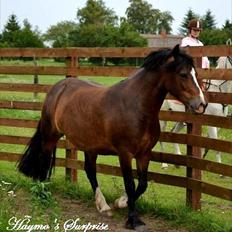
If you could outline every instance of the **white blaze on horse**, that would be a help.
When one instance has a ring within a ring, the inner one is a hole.
[[[207,80],[206,85],[206,90],[210,92],[212,92],[227,93],[231,91],[232,83],[232,81],[226,80]],[[205,114],[219,116],[227,116],[228,112],[228,106],[224,104],[216,103],[208,103],[208,106],[206,107]],[[174,100],[165,100],[164,105],[163,103],[162,109],[167,110],[171,110],[175,111],[184,112],[185,110],[185,106],[179,102]],[[217,65],[216,69],[231,69],[232,67],[232,57],[227,56],[229,57],[220,57],[217,62]],[[217,139],[218,137],[218,128],[216,127],[208,126],[208,137],[211,138]],[[182,122],[177,122],[174,126],[171,131],[174,133],[178,133],[181,129],[183,129],[185,124]],[[175,154],[181,154],[181,151],[179,146],[176,142],[172,145],[174,146]],[[216,161],[220,163],[222,162],[221,156],[221,152],[217,150],[216,155]],[[161,131],[165,131],[166,130],[167,122],[165,121],[160,121],[161,127]],[[165,163],[162,163],[162,168],[167,168],[169,164]],[[164,146],[162,142],[160,144],[161,147],[161,151],[164,152]],[[202,156],[205,157],[207,153],[207,149]]]

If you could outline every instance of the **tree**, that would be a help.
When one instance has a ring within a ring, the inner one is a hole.
[[[81,9],[78,9],[77,14],[77,18],[79,22],[80,25],[86,25],[91,24],[100,25],[98,24],[105,25],[116,25],[118,20],[118,18],[113,10],[109,8],[107,8],[102,0],[87,0],[86,6]]]
[[[189,34],[188,33],[188,25],[190,20],[195,18],[199,18],[199,17],[196,13],[195,14],[191,8],[190,8],[185,15],[182,22],[179,30],[180,34],[185,35]]]
[[[69,33],[77,29],[78,25],[74,22],[70,21],[64,21],[60,22],[55,25],[51,26],[43,36],[43,39],[48,42],[51,43],[52,43],[52,47],[66,47],[70,46],[69,43]]]
[[[125,20],[121,20],[120,26],[118,29],[118,38],[116,38],[116,47],[138,47],[147,46],[147,43],[146,39],[142,38],[138,32],[134,31],[133,26],[132,26]]]
[[[231,40],[232,36],[232,23],[228,20],[226,20],[224,26],[223,24],[222,30],[226,33],[227,37],[227,41],[230,37]]]
[[[70,32],[69,37],[69,41],[70,46],[85,47],[133,47],[135,46],[140,47],[146,45],[146,40],[143,38],[136,32],[126,23],[122,23],[120,27],[115,27],[111,25],[97,25],[91,24],[79,26],[75,31]],[[102,64],[104,59],[104,65],[109,61],[114,64],[123,63],[124,59],[112,58],[105,59],[99,58],[92,58],[88,61],[95,63]]]
[[[6,24],[3,31],[2,36],[2,43],[4,43],[8,46],[10,47],[14,47],[19,33],[21,28],[20,27],[19,23],[18,23],[16,15],[12,14],[13,15],[10,15]]]
[[[23,23],[23,27],[18,34],[18,36],[15,42],[14,46],[17,47],[44,47],[44,45],[41,37],[38,31],[34,30],[33,30],[31,25],[26,18]]]
[[[126,10],[126,14],[128,23],[132,25],[134,27],[135,31],[142,34],[151,33],[155,34],[157,30],[158,19],[157,15],[161,12],[159,10],[155,10],[153,9],[151,3],[150,5],[147,1],[141,0],[129,0],[130,4],[130,5]]]
[[[151,4],[150,4],[145,0],[130,0],[130,5],[127,9],[126,12],[128,23],[132,25],[134,28],[136,32],[143,34],[152,33],[150,34],[155,34],[159,33],[164,29],[168,33],[172,32],[171,31],[171,24],[173,20],[171,13],[167,11],[162,13],[160,10],[156,9],[153,8]]]
[[[169,11],[165,11],[161,13],[158,21],[158,29],[159,35],[164,29],[167,34],[170,34],[172,30],[171,25],[171,24],[174,19]]]
[[[231,30],[232,32],[232,22],[231,24],[229,20],[226,20],[225,23],[222,28],[225,30]]]
[[[200,39],[204,44],[205,45],[211,45],[226,44],[227,39],[229,39],[229,38],[225,30],[221,29],[206,29],[208,30],[203,30],[200,35]]]
[[[208,9],[206,13],[202,18],[202,22],[204,31],[206,29],[216,29],[216,24],[214,16],[213,16],[211,11],[209,10]]]
[[[126,23],[122,23],[120,27],[115,27],[111,25],[97,25],[91,24],[79,26],[77,30],[70,32],[69,37],[70,45],[72,46],[85,47],[125,47],[140,46],[144,46],[145,44],[145,40],[136,32],[132,30],[131,26]]]
[[[16,15],[12,14],[7,22],[4,28],[1,41],[1,47],[44,47],[43,42],[38,30],[33,30],[31,25],[26,18],[23,22],[23,27],[21,28],[17,20],[17,19]]]

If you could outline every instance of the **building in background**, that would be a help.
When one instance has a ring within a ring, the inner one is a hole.
[[[148,43],[148,47],[173,47],[177,44],[180,44],[183,37],[184,36],[176,35],[166,34],[165,32],[158,35],[154,34],[141,34],[142,37],[147,39]]]

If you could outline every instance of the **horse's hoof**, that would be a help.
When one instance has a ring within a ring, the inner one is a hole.
[[[102,211],[101,214],[107,216],[108,217],[112,217],[113,215],[113,214],[112,210],[105,210],[107,211]]]
[[[145,223],[138,218],[129,218],[126,223],[126,226],[125,224],[126,229],[136,230],[137,232],[136,228],[140,229],[138,228],[142,227],[140,228],[145,227]]]
[[[127,195],[124,195],[120,197],[120,198],[115,200],[114,207],[117,209],[126,208],[127,207],[127,203],[128,199]]]
[[[136,227],[135,226],[135,231],[138,232],[149,232],[149,231],[145,225],[141,225]]]

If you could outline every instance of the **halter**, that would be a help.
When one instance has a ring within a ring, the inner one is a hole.
[[[218,84],[211,83],[211,79],[209,79],[204,82],[205,84],[205,90],[207,90],[211,87],[209,86],[214,86],[218,88],[220,93],[223,93],[221,87],[221,86],[227,82],[229,80],[224,80],[221,84],[217,85]]]

